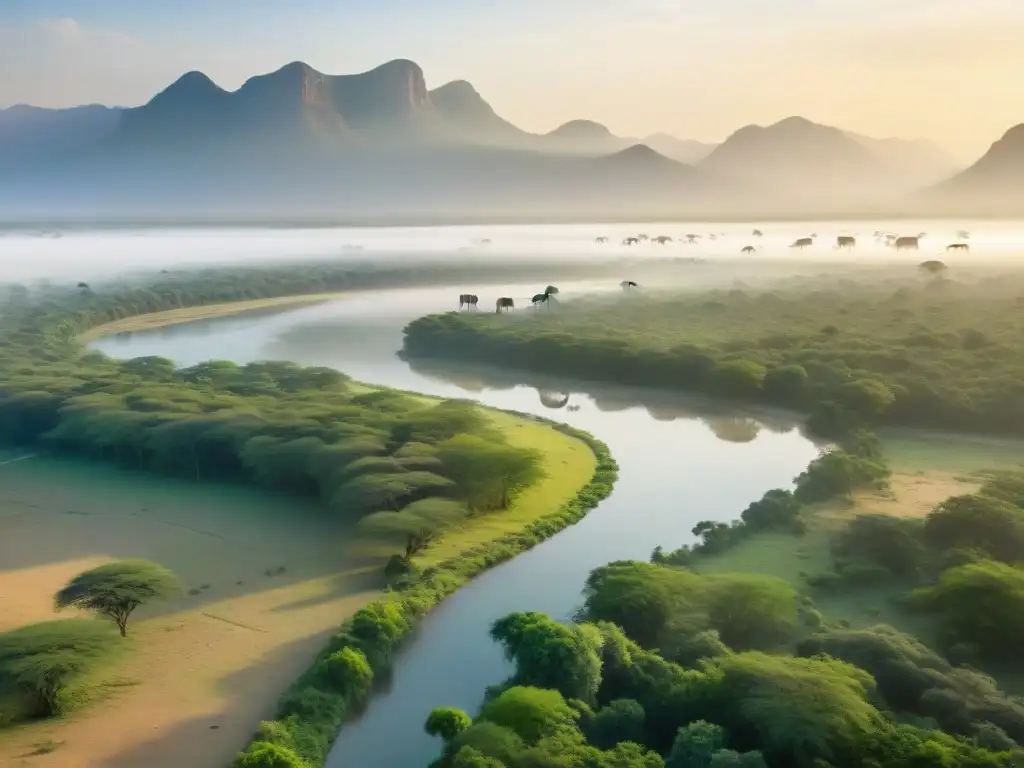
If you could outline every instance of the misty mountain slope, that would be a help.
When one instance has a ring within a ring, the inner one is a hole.
[[[837,128],[820,125],[799,117],[791,117],[769,126],[749,125],[736,131],[701,162],[699,167],[726,177],[768,184],[789,183],[844,183],[855,181],[859,183],[884,171],[883,165],[869,150]]]
[[[468,81],[458,79],[429,91],[428,95],[435,109],[461,140],[473,143],[498,146],[525,147],[538,140],[538,136],[524,131],[498,115],[491,106]]]
[[[0,110],[0,165],[27,163],[79,150],[94,145],[116,129],[122,113],[120,109],[97,105],[89,105],[64,109],[46,109],[22,104]]]
[[[970,194],[1004,194],[1011,193],[1024,198],[1024,124],[1019,124],[1009,129],[981,158],[968,168],[937,186],[935,190],[953,194],[961,193]]]
[[[694,140],[682,139],[666,133],[655,133],[641,140],[642,142],[664,156],[685,164],[696,164],[706,158],[719,145]]]
[[[850,132],[846,132],[848,136],[866,148],[909,187],[924,187],[949,177],[962,168],[950,156],[934,143],[923,139],[912,140],[895,138],[878,139]]]

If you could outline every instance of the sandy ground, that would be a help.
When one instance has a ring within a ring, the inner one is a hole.
[[[129,317],[94,327],[79,335],[79,341],[86,342],[108,335],[132,331],[141,331],[229,315],[234,315],[262,310],[294,308],[338,299],[346,295],[341,293],[325,293],[288,296],[188,307]]]
[[[880,514],[911,518],[924,518],[940,503],[953,496],[975,493],[979,490],[981,483],[958,475],[937,471],[924,474],[895,473],[891,478],[889,490],[882,493],[858,492],[855,496],[855,504],[851,507],[835,509],[828,508],[821,513],[823,517],[846,520],[855,515]]]
[[[187,484],[80,462],[32,459],[0,467],[0,630],[52,618],[51,596],[73,574],[112,558],[141,557],[161,562],[175,571],[191,588],[209,587],[157,610],[139,610],[129,629],[134,650],[108,670],[104,697],[68,719],[16,729],[0,737],[0,766],[59,766],[63,768],[192,768],[224,766],[244,744],[258,721],[270,715],[280,693],[296,678],[346,617],[378,594],[380,562],[360,562],[348,550],[348,532],[311,507],[240,488]],[[63,743],[53,754],[31,755],[35,745],[50,739]],[[284,573],[268,577],[265,571],[282,566]]]

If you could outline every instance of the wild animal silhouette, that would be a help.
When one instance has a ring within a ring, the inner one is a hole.
[[[698,234],[687,234],[686,237],[688,243],[695,243],[702,237]]]
[[[741,249],[741,252],[745,254],[750,254],[756,252],[756,248],[752,245],[748,245]]]
[[[459,301],[459,310],[461,311],[465,305],[472,309],[478,309],[478,296],[473,294],[460,294]]]
[[[966,243],[953,243],[946,246],[946,251],[959,251],[970,252],[970,246]]]
[[[763,237],[763,233],[762,231],[758,229],[754,229],[752,233],[752,236],[757,237]]]
[[[533,306],[538,307],[542,304],[546,304],[550,307],[549,301],[551,294],[545,292],[545,293],[536,294],[531,298],[531,302]]]
[[[504,311],[514,311],[514,302],[512,298],[506,297],[497,298],[496,305],[496,313],[501,313]]]
[[[673,238],[665,235],[661,235],[653,238],[652,242],[662,245],[673,242]]]
[[[852,236],[837,236],[837,249],[853,249],[856,245],[856,238]]]
[[[895,238],[892,244],[893,248],[898,251],[903,250],[919,250],[919,236],[902,236]]]
[[[622,242],[623,245],[629,246],[639,244],[640,240],[638,237],[626,237]]]
[[[813,246],[813,237],[805,237],[803,238],[799,238],[791,244],[790,248],[794,248],[802,250],[803,248]]]
[[[608,241],[608,237],[604,236],[600,236],[596,238],[595,237],[595,242],[600,244],[607,243]]]

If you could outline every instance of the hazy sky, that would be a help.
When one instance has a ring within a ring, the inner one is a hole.
[[[225,88],[237,88],[245,78],[299,59],[330,75],[362,71],[392,58],[410,58],[423,66],[431,88],[452,79],[469,79],[500,114],[529,130],[544,131],[572,118],[594,118],[620,134],[639,135],[663,130],[684,137],[718,141],[743,124],[771,122],[794,114],[876,136],[929,137],[967,161],[982,152],[1010,126],[1024,121],[1024,2],[1017,0],[396,0],[0,0],[0,105],[24,102],[48,107],[88,103],[138,105],[187,70],[200,69]]]

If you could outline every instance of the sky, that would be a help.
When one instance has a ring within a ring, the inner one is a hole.
[[[1024,121],[1024,3],[1020,0],[337,0],[0,0],[0,106],[23,103],[54,107],[91,103],[128,106],[141,104],[186,71],[200,69],[224,88],[235,89],[246,79],[299,59],[328,74],[358,73],[394,58],[410,58],[424,68],[429,88],[454,79],[468,79],[501,115],[529,131],[547,131],[572,118],[598,120],[620,135],[641,136],[663,131],[685,138],[719,142],[744,124],[766,124],[794,115],[876,137],[931,138],[961,161],[972,161],[1011,126]]]

